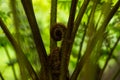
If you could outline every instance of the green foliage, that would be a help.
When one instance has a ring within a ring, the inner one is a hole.
[[[75,42],[71,42],[70,44],[70,48],[68,45],[64,45],[69,47],[68,49],[68,53],[70,52],[70,60],[68,60],[69,64],[69,71],[71,80],[76,79],[78,79],[74,77],[74,73],[75,71],[77,77],[79,73],[79,79],[84,80],[99,80],[103,77],[108,75],[109,71],[108,67],[110,66],[115,67],[113,65],[120,61],[118,55],[119,57],[119,52],[120,44],[116,42],[119,38],[120,34],[120,9],[115,10],[114,6],[115,6],[118,1],[119,0],[90,0],[90,1],[86,8],[84,6],[85,11],[82,17],[82,12],[79,12],[81,9],[85,1],[87,2],[88,0],[78,0],[75,17],[73,29],[70,36],[70,40]],[[29,61],[33,68],[37,74],[40,74],[40,70],[44,63],[40,62],[42,59],[41,60],[36,48],[36,44],[33,39],[35,35],[33,35],[30,27],[28,18],[25,13],[21,4],[20,1],[16,0],[16,4],[18,4],[16,8],[16,12],[17,14],[15,15],[13,11],[12,6],[9,1],[5,0],[0,0],[0,16],[7,26],[7,27],[11,33],[13,38],[17,41],[19,46],[23,51],[23,52]],[[32,0],[33,7],[40,32],[45,48],[47,55],[51,55],[50,46],[50,21],[51,17],[56,17],[54,16],[50,16],[51,12],[50,12],[52,4],[51,6],[51,0]],[[8,69],[14,65],[16,71],[17,77],[17,78],[21,79],[20,76],[21,69],[20,68],[19,61],[17,61],[18,57],[13,57],[16,56],[14,55],[19,53],[19,50],[15,53],[13,49],[12,50],[11,45],[9,41],[2,30],[0,30],[0,50],[1,56],[0,61],[0,73],[4,75],[2,76],[6,79],[9,79],[14,80],[12,79],[16,76],[14,75],[8,74],[7,72],[11,73],[15,71],[11,69],[5,70],[4,69],[7,65]],[[55,21],[63,24],[68,28],[69,24],[68,24],[72,0],[58,0],[57,9],[57,21]],[[24,69],[23,72],[26,76],[27,75],[26,79],[31,77],[29,71],[30,70]],[[6,54],[5,50],[2,49],[6,47],[9,49],[8,52],[10,55],[11,59],[8,59],[8,57]],[[64,39],[63,38],[63,42],[58,42],[59,47],[63,46]],[[76,33],[75,31],[74,31],[77,25],[78,28]],[[15,25],[17,19],[19,24]],[[23,58],[22,64],[26,64],[25,63]],[[100,72],[98,74],[97,69],[98,67]],[[15,21],[14,17],[17,16],[17,18]],[[77,18],[81,16],[81,20]],[[40,48],[43,49],[42,45]],[[116,47],[114,45],[117,43]],[[26,14],[28,15],[32,14],[30,13],[31,14]],[[75,36],[72,35],[75,34]],[[107,66],[104,65],[107,64]],[[106,69],[103,68],[106,67]],[[110,60],[115,60],[113,61]],[[25,65],[24,68],[26,67]],[[84,76],[89,76],[87,77]]]

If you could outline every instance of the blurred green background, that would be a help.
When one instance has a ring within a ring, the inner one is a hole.
[[[40,70],[40,66],[35,46],[29,25],[22,6],[20,2],[20,0],[16,0],[17,2],[17,14],[16,14],[20,20],[18,26],[19,24],[19,30],[14,26],[14,22],[12,9],[12,5],[11,1],[13,0],[0,0],[0,17],[2,17],[8,28],[17,41],[18,40],[22,48],[35,70],[38,71]],[[20,80],[20,73],[19,68],[15,54],[15,52],[12,46],[3,32],[1,28],[0,29],[0,73],[4,78],[6,80],[16,80],[14,79]],[[32,0],[33,2],[34,10],[35,14],[40,30],[44,44],[48,54],[50,53],[50,36],[49,32],[50,26],[50,16],[51,0]],[[114,17],[113,17],[108,26],[109,26],[107,30],[109,31],[107,39],[104,42],[101,51],[101,55],[102,55],[99,60],[99,65],[101,69],[104,65],[105,61],[108,56],[108,52],[115,42],[119,34],[120,30],[120,14],[119,10]],[[87,23],[88,18],[88,14],[91,12],[88,10],[84,16],[81,24],[75,39],[74,45],[72,50],[72,54],[70,58],[70,62],[69,66],[70,74],[72,73],[76,65],[77,60],[79,52],[80,43],[82,39],[82,36],[84,32],[84,27],[83,29],[84,23]],[[68,19],[71,0],[58,0],[57,22],[60,22],[66,25],[67,25],[67,21]],[[120,44],[118,44],[111,59],[110,60],[109,64],[107,67],[106,72],[110,73],[111,72],[109,72],[112,67],[113,70],[116,66],[114,65],[120,65]],[[86,38],[82,49],[81,55],[82,57],[84,50],[85,52],[87,42],[87,38]],[[96,19],[95,23],[97,24],[96,20],[97,21],[98,20],[100,13],[99,7],[98,10],[96,13]],[[83,1],[81,0],[79,0],[79,2],[77,8],[77,14],[79,9]],[[20,32],[19,37],[16,36],[17,32]],[[113,4],[114,3],[118,0],[112,0]],[[104,2],[108,0],[106,0],[101,0],[101,2]],[[109,77],[108,76],[107,73],[106,74],[105,78]],[[90,34],[91,33],[86,34],[89,36]],[[99,6],[103,5],[104,4],[100,4]],[[106,7],[105,5],[101,7]],[[102,13],[105,14],[107,13]],[[105,47],[108,46],[110,47]],[[117,70],[118,66],[116,69]]]

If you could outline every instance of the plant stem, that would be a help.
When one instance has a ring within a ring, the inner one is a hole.
[[[77,32],[78,28],[80,24],[84,14],[90,1],[91,0],[84,0],[82,7],[80,9],[76,19],[75,18],[74,27],[72,34],[73,42],[75,37],[75,36]]]
[[[104,70],[105,72],[105,68],[106,68],[109,61],[113,53],[113,52],[117,45],[120,39],[120,35],[119,37],[112,48],[109,50],[111,50],[108,56],[104,66],[102,70],[100,71],[99,78],[98,80],[101,80]]]
[[[8,51],[6,46],[3,46],[7,55],[7,56],[9,60],[10,62],[11,60],[11,59]],[[13,72],[13,73],[15,80],[17,80],[17,76],[15,72],[14,64],[12,65],[11,65]]]
[[[56,22],[57,16],[57,0],[51,0],[51,13],[50,18],[51,16],[50,21],[50,31],[51,33],[51,29]],[[50,35],[50,53],[51,53],[53,49],[57,47],[57,42],[53,39],[52,39]]]
[[[92,51],[94,48],[99,39],[101,39],[103,36],[106,29],[107,25],[111,19],[114,15],[115,13],[118,9],[120,4],[120,0],[115,4],[115,5],[106,18],[104,22],[100,28],[95,34],[92,38],[91,36],[91,39],[90,39],[85,52],[84,55],[79,62],[74,71],[72,77],[71,75],[71,80],[76,80],[79,73],[82,69],[82,68],[85,63],[89,58],[90,54],[91,56]]]
[[[15,38],[19,45],[20,46],[21,46],[20,39],[20,29],[21,23],[20,25],[21,20],[20,16],[21,18],[21,14],[17,12],[21,11],[19,7],[18,9],[18,5],[20,4],[17,4],[21,1],[14,0],[10,0],[10,3],[8,4],[10,4],[13,16],[13,21],[15,28]],[[23,65],[19,62],[18,62],[20,70],[21,78],[22,80],[26,80],[28,78],[26,77],[27,75],[26,71]]]
[[[60,80],[66,80],[66,77],[68,73],[68,66],[70,55],[71,49],[71,45],[70,47],[71,43],[71,37],[73,29],[74,24],[74,20],[75,16],[76,8],[78,0],[72,0],[71,5],[70,13],[67,26],[67,30],[64,38],[62,43],[60,51],[61,51],[61,56],[62,54],[61,58],[62,56],[61,65],[61,71]]]
[[[18,60],[18,62],[19,62],[26,67],[27,70],[31,76],[33,80],[39,80],[38,76],[37,75],[32,66],[26,57],[20,46],[19,46],[17,42],[13,37],[12,35],[7,28],[7,27],[4,23],[0,17],[0,25],[5,34],[13,46],[16,52],[16,56]]]
[[[77,65],[78,63],[79,62],[82,50],[84,40],[86,35],[87,28],[86,24],[85,26],[84,24],[85,28],[82,39],[80,43],[80,48],[78,54]]]
[[[23,6],[27,17],[28,19],[28,21],[30,25],[32,31],[33,37],[36,47],[39,57],[41,66],[43,70],[44,78],[47,78],[45,80],[49,79],[50,75],[49,71],[50,73],[47,59],[47,53],[44,46],[41,35],[39,29],[35,16],[32,4],[32,0],[21,0]],[[46,77],[47,76],[49,77]]]

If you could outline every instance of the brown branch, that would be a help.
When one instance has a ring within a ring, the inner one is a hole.
[[[95,2],[93,7],[92,8],[91,13],[90,13],[87,25],[85,25],[85,28],[84,33],[82,39],[82,41],[80,43],[80,49],[79,50],[77,63],[78,63],[80,59],[80,55],[81,53],[84,40],[87,30],[88,27],[94,27],[94,26],[90,24],[93,24],[94,20],[94,16],[96,7],[97,6],[97,2]]]
[[[101,80],[103,73],[104,72],[107,65],[109,61],[112,56],[113,52],[115,49],[120,39],[120,36],[119,36],[113,47],[112,47],[110,52],[108,56],[104,66],[102,70],[100,71],[99,78],[98,80]]]
[[[20,36],[20,32],[19,29],[21,25],[20,22],[20,15],[18,13],[19,9],[17,8],[18,4],[19,3],[15,0],[10,0],[10,4],[13,16],[13,21],[15,28],[16,34],[15,35],[18,42],[19,44],[20,42],[20,38],[19,40]]]
[[[89,43],[88,44],[85,52],[84,55],[79,62],[79,63],[76,67],[74,71],[72,77],[71,75],[71,80],[76,80],[77,77],[79,73],[82,69],[82,68],[85,63],[89,58],[90,54],[91,56],[92,51],[94,48],[99,39],[101,39],[103,36],[106,29],[106,27],[109,22],[114,15],[115,13],[118,9],[120,4],[120,0],[119,0],[110,12],[106,18],[104,22],[100,28],[92,38],[91,38]],[[99,35],[99,36],[98,37],[98,35]]]
[[[28,19],[32,32],[34,41],[36,46],[37,51],[40,59],[41,65],[42,68],[45,75],[48,76],[49,74],[48,75],[49,71],[48,67],[49,67],[47,63],[47,54],[42,40],[39,30],[37,22],[35,18],[35,14],[34,13],[32,4],[32,0],[21,0],[23,6]],[[45,77],[46,79],[49,77]]]
[[[75,36],[77,32],[78,28],[80,24],[84,14],[87,8],[88,4],[90,1],[91,0],[84,0],[83,4],[79,11],[78,15],[74,23],[74,28],[72,34],[72,38],[74,42],[74,40]]]
[[[82,68],[85,63],[84,59],[82,58],[85,57],[83,58],[88,59],[86,55],[85,54],[78,63],[76,67],[74,72],[73,73],[71,77],[71,80],[76,80],[78,75]],[[88,21],[87,26],[90,27],[91,25],[92,23],[93,24],[94,17],[95,11],[97,4],[97,0],[93,0],[95,1],[92,8],[91,12],[89,16],[90,17]],[[91,53],[94,47],[91,47],[90,44],[92,42],[91,38],[89,41],[90,41],[87,46],[86,52],[84,54],[88,53],[89,51],[89,55]],[[82,64],[80,64],[81,61]],[[79,65],[80,68],[78,68]],[[93,45],[95,45],[94,43]],[[93,26],[94,25],[92,25],[92,26]],[[87,28],[86,27],[86,29],[87,29]],[[93,42],[94,42],[94,41],[93,40]],[[89,49],[89,47],[90,47],[90,48]]]
[[[75,36],[78,30],[78,28],[80,24],[82,19],[87,7],[90,0],[84,0],[84,2],[82,6],[79,11],[78,15],[74,23],[74,28],[72,34],[72,38],[71,43],[72,41],[71,45],[71,49],[72,49],[73,41],[74,43]],[[81,52],[80,52],[82,48],[83,41],[82,41],[80,45],[81,46],[79,52],[78,59],[79,61],[79,56]],[[88,29],[86,29],[83,37],[82,40],[84,40],[85,34],[86,36],[86,30]],[[86,26],[86,28],[87,28],[87,27]],[[77,61],[77,63],[78,63],[78,62]]]
[[[95,11],[97,4],[97,2],[95,2],[93,7],[89,16],[90,16],[88,21],[87,25],[83,25],[85,26],[85,29],[83,34],[82,41],[80,43],[80,49],[79,50],[77,63],[78,63],[80,59],[80,55],[81,53],[84,40],[87,30],[87,28],[91,26],[92,23],[93,24]],[[92,28],[93,27],[95,26],[92,26]]]
[[[57,16],[57,0],[51,0],[51,13],[50,18],[51,16],[50,21],[50,31],[51,33],[51,29],[56,22]],[[51,35],[50,37],[50,53],[56,46],[57,48],[57,44],[55,40],[51,38]]]
[[[27,70],[30,74],[33,80],[39,80],[38,76],[37,75],[32,67],[30,63],[24,54],[24,53],[21,48],[18,44],[17,42],[13,37],[7,28],[7,27],[4,23],[0,17],[0,25],[2,29],[11,43],[13,46],[16,52],[16,56],[19,62],[23,63],[21,64],[25,66]]]
[[[103,23],[98,31],[98,35],[102,33],[99,32],[104,32],[105,31],[108,24],[111,19],[117,11],[120,5],[120,0],[119,0],[112,9],[109,13],[105,19]]]
[[[61,64],[61,71],[60,80],[65,80],[66,78],[67,73],[68,75],[68,65],[70,56],[71,48],[70,46],[71,42],[71,37],[73,29],[74,24],[74,20],[75,16],[76,8],[78,0],[72,0],[71,5],[70,13],[67,26],[67,30],[64,38],[62,43],[61,50],[60,48],[62,57]]]
[[[20,24],[21,21],[21,17],[20,19],[21,15],[21,14],[17,12],[22,11],[20,9],[22,8],[18,8],[19,3],[18,5],[18,3],[21,1],[18,2],[17,0],[10,0],[10,6],[12,11],[13,17],[13,21],[15,28],[15,38],[21,48],[20,35],[20,29],[21,23]],[[24,77],[28,74],[25,72],[25,69],[23,65],[19,62],[18,62],[20,70],[21,79],[24,80],[28,79],[26,78],[28,77]],[[20,7],[20,6],[19,5],[19,7]]]

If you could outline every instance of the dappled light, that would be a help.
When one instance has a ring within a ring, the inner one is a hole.
[[[120,0],[0,0],[0,80],[119,80],[120,78],[120,32]]]

